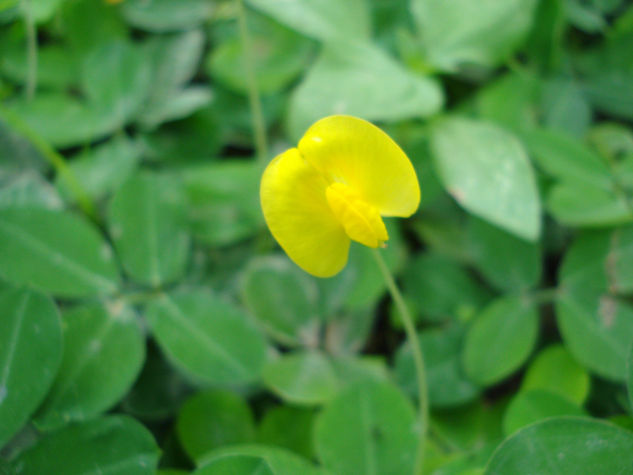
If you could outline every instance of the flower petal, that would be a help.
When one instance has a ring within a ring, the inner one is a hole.
[[[367,121],[349,116],[337,115],[321,119],[310,127],[301,140],[298,147],[302,157],[318,169],[332,182],[341,182],[358,192],[363,199],[378,209],[381,215],[408,217],[417,210],[420,199],[420,189],[415,171],[409,159],[401,149],[386,133]]]
[[[271,161],[263,174],[260,191],[261,206],[270,231],[283,249],[296,264],[307,272],[319,277],[329,277],[339,272],[347,262],[350,239],[330,208],[325,193],[328,183],[321,173],[303,159],[295,147],[281,154]]]

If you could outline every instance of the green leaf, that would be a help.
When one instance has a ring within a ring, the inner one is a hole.
[[[314,450],[312,438],[313,425],[315,418],[315,412],[311,409],[284,405],[275,407],[269,410],[262,416],[257,433],[257,438],[258,442],[284,448],[289,450],[309,459],[314,459]]]
[[[540,203],[533,170],[521,143],[512,135],[497,126],[484,122],[455,117],[442,120],[433,127],[431,144],[438,173],[446,189],[465,209],[522,238],[532,241],[539,239],[541,225]]]
[[[117,189],[133,172],[138,166],[140,160],[141,150],[138,144],[124,137],[120,136],[113,139],[88,151],[81,152],[69,162],[69,169],[85,191],[95,199],[99,199]],[[74,197],[66,182],[58,174],[56,184],[66,200],[73,200]]]
[[[122,12],[126,20],[133,26],[153,32],[168,32],[186,30],[199,26],[209,19],[215,8],[214,3],[204,0],[179,0],[177,4],[170,0],[126,0],[122,6]]]
[[[539,473],[627,473],[631,467],[631,454],[633,450],[633,435],[630,431],[593,419],[567,416],[552,418],[529,426],[517,432],[501,444],[492,457],[485,471],[486,475],[503,474],[525,475]]]
[[[184,274],[188,259],[190,247],[190,241],[186,226],[185,209],[185,201],[179,182],[171,176],[145,172],[133,176],[117,190],[110,204],[108,216],[109,226],[115,247],[125,269],[134,280],[156,287],[177,280]]]
[[[490,283],[501,290],[518,290],[530,288],[537,284],[541,278],[542,266],[542,258],[540,249],[537,244],[528,242],[504,231],[477,218],[471,218],[470,223],[470,240],[473,258],[478,268]]]
[[[545,390],[563,397],[580,406],[588,395],[590,387],[590,378],[586,371],[572,357],[562,344],[554,344],[542,350],[531,363],[526,372],[522,382],[521,390]]]
[[[288,403],[299,405],[316,405],[324,403],[332,399],[338,389],[339,382],[331,364],[323,354],[315,351],[306,351],[282,355],[279,359],[269,362],[264,369],[263,376],[264,383],[275,393]]]
[[[84,475],[93,474],[97,469],[104,473],[124,473],[128,475],[149,475],[155,473],[160,452],[150,432],[138,422],[126,416],[109,416],[78,424],[74,424],[44,437],[33,447],[28,449],[12,462],[14,473],[25,475],[37,475],[45,473],[62,473],[66,475]]]
[[[307,73],[302,82],[291,94],[287,123],[290,137],[297,140],[312,123],[324,116],[335,114],[349,114],[369,120],[391,122],[405,119],[426,117],[435,113],[441,108],[443,100],[442,92],[437,83],[429,77],[418,75],[405,68],[379,48],[370,44],[353,42],[347,43],[333,42],[325,45],[320,55]]]
[[[248,4],[273,18],[279,22],[305,35],[323,41],[346,38],[357,39],[366,39],[370,38],[371,26],[368,4],[366,0],[349,0],[342,2],[335,0],[304,0],[300,2],[283,0],[279,1],[257,0],[247,0]]]
[[[215,245],[225,245],[254,235],[264,224],[259,202],[259,183],[261,176],[261,169],[258,163],[230,161],[189,167],[183,171],[182,177],[188,201],[189,218],[195,237],[208,244]]]
[[[268,18],[260,15],[250,14],[248,18],[248,26],[251,40],[258,53],[252,57],[252,67],[256,76],[258,89],[263,94],[269,94],[281,91],[300,75],[306,69],[314,51],[314,42]],[[248,87],[247,74],[245,68],[243,47],[236,25],[233,34],[229,35],[210,52],[206,62],[206,69],[209,75],[230,89],[238,93],[248,94]]]
[[[197,381],[219,384],[241,384],[255,381],[260,375],[266,360],[266,343],[263,336],[241,311],[206,291],[199,290],[166,295],[149,304],[146,310],[146,317],[154,336],[169,359],[185,374]]]
[[[4,445],[25,423],[44,398],[52,383],[60,364],[62,352],[62,329],[58,311],[52,300],[36,291],[20,289],[2,289],[0,293],[0,333],[0,448]]]
[[[605,378],[621,381],[625,381],[627,356],[630,343],[633,339],[633,306],[617,296],[633,293],[633,226],[628,226],[611,231],[584,233],[574,242],[565,255],[559,274],[560,295],[556,307],[557,322],[566,346],[575,359],[588,369]]]
[[[200,464],[194,475],[223,475],[227,474],[246,475],[255,474],[260,475],[327,475],[324,471],[316,468],[307,460],[285,449],[260,445],[239,445],[231,447],[223,448],[208,454]]]
[[[415,309],[427,319],[432,321],[457,320],[467,320],[475,314],[489,299],[489,295],[485,288],[480,284],[461,266],[451,259],[435,254],[420,254],[409,262],[403,273],[403,289],[406,297],[410,299]]]
[[[63,207],[63,203],[55,188],[50,185],[41,175],[34,171],[27,171],[18,175],[13,175],[5,183],[0,179],[0,208],[30,208],[34,207],[60,211]]]
[[[245,400],[236,394],[226,391],[213,390],[198,393],[188,400],[181,409],[177,421],[177,429],[179,440],[186,452],[192,460],[196,461],[212,450],[222,446],[251,442],[254,438],[254,419],[250,409]]]
[[[0,116],[0,179],[20,172],[33,171],[33,170],[42,171],[46,170],[47,166],[46,158],[36,149],[34,145],[21,134],[14,130],[4,119],[4,114]]]
[[[556,78],[547,82],[544,86],[542,100],[544,120],[543,118],[544,125],[548,128],[561,131],[577,137],[583,137],[590,125],[592,112],[589,104],[578,84],[572,80],[565,78]]]
[[[354,385],[339,393],[324,409],[317,419],[315,430],[315,440],[317,453],[324,466],[335,472],[348,475],[376,473],[385,474],[403,474],[412,472],[418,442],[417,438],[418,430],[414,410],[409,400],[391,384],[374,382]]]
[[[241,292],[244,303],[259,322],[274,339],[283,344],[293,346],[308,344],[317,340],[320,323],[318,311],[319,293],[315,282],[285,256],[271,256],[251,260],[241,278]]]
[[[141,369],[145,355],[145,342],[134,312],[119,302],[113,302],[105,305],[93,304],[73,308],[63,313],[64,329],[64,345],[62,363],[53,385],[36,417],[36,426],[49,430],[63,425],[68,422],[88,419],[110,408],[128,392]]]
[[[506,435],[510,435],[519,429],[538,421],[551,417],[558,416],[581,416],[585,415],[584,411],[568,400],[552,392],[543,390],[531,390],[527,391],[522,391],[513,397],[506,411],[503,421],[504,431]]]
[[[483,2],[472,2],[468,0],[458,0],[447,2],[440,0],[414,0],[411,5],[412,13],[417,25],[426,60],[439,69],[452,72],[473,65],[486,68],[492,68],[511,55],[525,38],[532,24],[532,19],[537,2],[533,0],[495,0]]]
[[[5,278],[11,282],[22,284],[30,284],[61,297],[80,297],[94,295],[112,294],[119,286],[119,277],[111,248],[92,225],[71,213],[53,211],[42,209],[26,209],[15,208],[0,210],[0,267]]]
[[[462,362],[466,373],[473,381],[485,386],[491,385],[501,380],[519,368],[528,358],[536,343],[539,327],[538,312],[535,304],[520,296],[511,296],[497,298],[483,310],[476,318],[466,335]]]
[[[478,396],[479,388],[467,379],[462,369],[461,358],[462,345],[464,332],[462,327],[455,324],[446,328],[426,330],[419,334],[420,346],[423,353],[426,370],[429,402],[432,407],[439,408],[454,406],[469,402]],[[397,350],[395,361],[395,376],[400,386],[408,392],[418,398],[414,362],[410,344],[406,342]]]

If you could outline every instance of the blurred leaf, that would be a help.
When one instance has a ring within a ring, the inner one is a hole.
[[[630,350],[627,362],[627,381],[626,381],[629,399],[630,410],[633,414],[633,343]]]
[[[441,70],[453,72],[461,68],[473,65],[491,69],[512,54],[525,38],[531,27],[537,0],[491,0],[484,2],[472,2],[468,0],[459,0],[448,2],[441,0],[414,0],[411,5],[413,17],[416,22],[425,56],[430,64]]]
[[[575,359],[588,369],[606,378],[622,381],[626,378],[626,359],[630,343],[633,339],[633,307],[618,296],[633,293],[633,226],[615,229],[611,232],[596,232],[583,234],[574,242],[565,255],[559,274],[560,295],[556,307],[557,322],[566,346]]]
[[[509,231],[518,236],[531,241],[537,240],[541,231],[540,202],[533,170],[521,143],[512,135],[497,126],[484,122],[454,117],[439,121],[432,129],[432,147],[438,173],[448,192],[467,210]]]
[[[426,370],[430,404],[433,408],[454,406],[469,402],[478,396],[479,388],[467,379],[462,369],[461,358],[462,345],[464,332],[462,326],[453,325],[448,327],[426,330],[419,334],[421,348],[423,352]],[[418,397],[414,363],[410,344],[404,343],[397,351],[395,361],[395,377],[401,387],[408,393]]]
[[[44,398],[52,383],[60,364],[62,352],[62,328],[58,310],[50,298],[36,291],[21,289],[2,289],[0,293],[0,326],[3,330],[0,334],[0,447],[4,446],[18,430],[22,427]]]
[[[145,172],[133,176],[120,187],[113,197],[109,209],[109,226],[116,250],[126,270],[134,280],[155,287],[177,280],[184,274],[189,254],[190,240],[186,228],[185,203],[180,184],[170,176]]]
[[[248,18],[249,22],[248,26],[253,50],[253,58],[252,65],[257,81],[258,90],[263,94],[268,94],[281,91],[300,75],[306,68],[314,50],[314,43],[306,38],[270,19],[260,15],[250,14]],[[223,84],[228,88],[240,94],[248,94],[248,77],[245,67],[243,47],[242,42],[237,31],[233,31],[232,35],[227,36],[218,46],[211,51],[206,62],[206,69],[210,76]]]
[[[491,458],[486,469],[485,474],[506,474],[511,473],[517,475],[541,473],[626,473],[630,469],[631,459],[630,455],[633,450],[633,433],[609,424],[593,419],[567,416],[552,418],[529,426],[515,433],[500,445]]]
[[[31,15],[36,22],[41,23],[49,21],[64,0],[29,0],[29,2],[21,1],[19,4],[23,15]]]
[[[590,390],[590,379],[588,373],[572,358],[563,345],[559,344],[554,344],[541,351],[530,364],[523,379],[521,390],[545,390],[563,397],[580,406],[585,400]]]
[[[186,30],[199,26],[209,19],[215,8],[215,4],[206,0],[179,0],[176,4],[171,0],[126,0],[123,4],[121,10],[126,20],[135,27],[158,33]]]
[[[177,426],[178,437],[184,449],[192,460],[197,461],[213,449],[223,446],[251,442],[254,437],[254,425],[253,416],[249,407],[244,399],[233,393],[226,391],[212,390],[198,393],[188,400],[181,409],[178,417]]]
[[[288,403],[299,405],[316,405],[329,402],[338,390],[339,383],[331,364],[323,354],[315,351],[300,352],[285,354],[278,359],[270,361],[265,367],[263,373],[263,379],[266,386]]]
[[[261,177],[261,167],[256,162],[231,162],[217,163],[188,167],[181,173],[189,203],[188,208],[194,236],[207,244],[216,245],[225,245],[254,235],[263,225],[263,219],[259,204],[259,181]]]
[[[61,210],[63,207],[63,202],[56,189],[35,171],[27,171],[17,175],[13,175],[5,182],[3,182],[0,174],[0,208],[22,208],[37,207],[46,208],[52,210]]]
[[[6,121],[0,118],[0,179],[7,176],[20,172],[33,170],[42,171],[46,168],[47,164],[46,160],[30,141],[12,129]]]
[[[219,384],[240,384],[252,382],[259,377],[266,361],[266,343],[260,331],[238,309],[205,291],[185,291],[172,295],[163,294],[155,301],[149,304],[146,310],[146,317],[153,334],[162,349],[175,366],[196,381]]]
[[[576,27],[588,33],[600,33],[607,29],[607,21],[598,5],[599,2],[594,1],[572,0],[565,0],[565,9],[570,22]]]
[[[418,428],[415,417],[415,412],[408,399],[396,388],[390,384],[373,382],[354,385],[339,393],[323,410],[316,421],[315,434],[316,448],[319,458],[325,466],[338,473],[349,475],[373,473],[390,474],[412,473],[416,449]]]
[[[541,420],[556,416],[581,416],[585,415],[583,410],[568,400],[552,392],[543,390],[520,391],[511,401],[507,409],[503,421],[505,435],[509,435],[515,432],[519,429]]]
[[[282,344],[293,346],[316,343],[320,324],[318,309],[319,293],[315,282],[285,256],[271,256],[251,260],[241,278],[241,292],[243,301],[250,311],[273,338]]]
[[[198,469],[193,473],[197,475],[223,475],[227,474],[246,475],[251,475],[255,473],[259,475],[326,475],[325,472],[315,467],[307,460],[287,450],[275,447],[270,447],[262,445],[238,445],[232,447],[222,448],[207,455],[199,465]]]
[[[96,200],[116,190],[133,172],[139,164],[141,150],[137,143],[123,136],[118,136],[88,151],[80,152],[69,164],[69,169],[89,195]],[[56,182],[58,188],[67,200],[72,200],[73,196],[66,183],[58,174]]]
[[[535,286],[540,281],[542,270],[542,258],[539,246],[534,243],[527,242],[480,219],[473,217],[470,221],[470,243],[475,264],[490,283],[501,290],[518,290],[525,289]]]
[[[210,89],[205,86],[186,86],[196,73],[202,56],[205,38],[201,31],[193,30],[182,34],[165,37],[155,37],[147,46],[147,54],[152,58],[152,85],[146,102],[137,120],[145,127],[151,129],[164,122],[188,116],[207,105],[211,99]]]
[[[64,312],[63,317],[64,326],[63,333],[64,345],[62,363],[53,385],[44,402],[37,412],[36,423],[38,427],[48,430],[59,427],[69,422],[89,419],[109,409],[128,392],[141,369],[145,355],[145,342],[134,312],[118,301],[106,305],[92,304],[76,307]]]
[[[462,364],[467,375],[474,381],[484,386],[489,386],[501,380],[521,367],[530,355],[537,341],[539,329],[538,311],[534,303],[521,296],[505,296],[495,300],[480,313],[468,330],[464,345]]]
[[[540,70],[547,72],[558,70],[564,54],[564,37],[567,25],[566,4],[566,0],[541,0],[538,4],[535,14],[532,31],[527,41],[526,50],[530,58],[530,62],[536,64]]]
[[[37,475],[45,473],[62,473],[66,475],[81,475],[94,473],[96,467],[104,473],[112,472],[133,475],[155,474],[160,452],[150,432],[135,420],[125,416],[108,416],[78,424],[74,424],[44,437],[33,447],[20,454],[11,464],[16,473],[27,475]]]
[[[548,128],[561,131],[577,137],[583,137],[590,125],[592,112],[589,104],[578,85],[573,79],[561,78],[555,78],[545,83],[542,96],[543,116],[544,125]]]
[[[458,320],[467,320],[475,314],[486,302],[489,298],[489,294],[484,287],[480,284],[462,267],[457,263],[445,257],[435,254],[421,254],[410,260],[403,273],[403,287],[405,296],[411,299],[417,312],[431,321]]]
[[[292,0],[247,0],[248,4],[293,29],[307,36],[324,41],[341,38],[362,39],[369,39],[371,28],[369,10],[366,0],[349,0],[342,2],[335,0],[303,0],[299,2]]]
[[[33,208],[13,208],[0,210],[0,266],[3,276],[12,282],[29,284],[50,292],[56,296],[71,297],[110,294],[116,290],[119,284],[119,277],[111,248],[92,225],[72,213]]]
[[[349,114],[373,121],[379,120],[389,122],[405,119],[426,117],[435,113],[442,107],[443,97],[441,89],[433,79],[412,73],[377,47],[370,44],[351,42],[347,43],[333,42],[325,45],[321,53],[305,76],[302,83],[292,92],[287,120],[289,134],[292,139],[298,139],[310,125],[321,117],[334,114]]]
[[[315,413],[312,409],[289,406],[277,406],[267,411],[263,416],[259,425],[257,438],[258,442],[281,447],[289,450],[309,459],[314,459],[314,451],[312,439],[313,424],[315,417]]]
[[[616,123],[611,123],[607,122],[594,125],[588,134],[588,138],[592,146],[599,152],[601,156],[611,160],[617,161],[633,155],[633,130],[629,127]]]
[[[127,38],[128,32],[117,9],[103,1],[85,0],[63,1],[59,19],[64,36],[72,51],[82,56],[104,44],[116,40],[123,40]]]

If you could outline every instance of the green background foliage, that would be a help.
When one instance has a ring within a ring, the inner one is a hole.
[[[391,239],[383,253],[414,315],[426,363],[431,411],[423,472],[431,474],[633,473],[633,5],[623,0],[165,0],[0,0],[0,474],[265,474],[402,475],[412,473],[420,430],[412,347],[405,341],[400,319],[368,250],[353,243],[348,264],[338,276],[320,281],[302,272],[282,253],[267,230],[259,207],[258,188],[265,161],[293,145],[313,121],[330,114],[351,114],[377,123],[399,143],[414,163],[422,189],[421,209],[408,220],[386,220]]]

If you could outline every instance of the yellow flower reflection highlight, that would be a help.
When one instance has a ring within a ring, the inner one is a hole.
[[[349,116],[336,115],[320,119],[309,128],[296,147],[288,150],[274,158],[267,167],[261,181],[260,196],[263,213],[271,233],[291,259],[306,272],[319,277],[330,277],[341,271],[346,264],[351,239],[374,249],[384,244],[388,236],[382,217],[408,217],[417,210],[420,199],[420,189],[414,168],[405,153],[386,133],[367,121]]]

